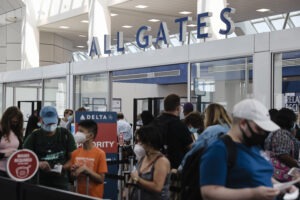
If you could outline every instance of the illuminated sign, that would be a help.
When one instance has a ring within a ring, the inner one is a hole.
[[[227,7],[221,11],[220,16],[220,20],[226,25],[226,29],[220,29],[218,34],[225,35],[229,35],[234,32],[235,27],[233,22],[229,16],[231,14],[235,12],[235,9]],[[152,28],[148,26],[142,26],[137,30],[136,37],[136,43],[139,48],[149,48],[152,44],[152,36],[147,34]],[[210,24],[206,22],[207,18],[212,16],[212,12],[204,12],[206,13],[201,13],[197,15],[197,39],[203,39],[211,37],[211,35],[209,32],[205,32],[204,28],[207,28]],[[168,28],[166,22],[161,22],[156,36],[156,44],[164,43],[168,45],[170,42],[170,38]],[[192,21],[192,17],[182,17],[184,18],[179,18],[173,21],[179,25],[179,41],[184,43],[186,39],[187,25],[187,21]],[[100,50],[98,41],[97,37],[93,37],[91,41],[89,52],[89,56],[100,55]],[[104,54],[111,54],[111,35],[104,35]],[[117,52],[123,52],[124,50],[123,36],[123,32],[117,32]]]

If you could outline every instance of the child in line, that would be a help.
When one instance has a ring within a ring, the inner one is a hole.
[[[93,142],[96,136],[97,132],[97,124],[92,120],[84,120],[79,122],[78,127],[78,131],[75,135],[75,139],[77,142],[82,144],[82,148],[79,148],[72,152],[71,163],[71,174],[77,178],[77,192],[81,194],[87,194],[94,197],[103,198],[105,173],[107,173],[107,169],[106,156],[104,151],[94,146]]]

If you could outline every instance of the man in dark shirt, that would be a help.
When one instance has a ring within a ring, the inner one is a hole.
[[[166,129],[164,137],[164,141],[166,148],[166,154],[171,164],[171,168],[177,169],[181,162],[186,152],[191,148],[193,141],[190,133],[186,125],[183,124],[179,118],[179,115],[181,111],[180,102],[180,97],[175,94],[169,94],[164,100],[164,112],[154,120],[157,122],[165,125]]]

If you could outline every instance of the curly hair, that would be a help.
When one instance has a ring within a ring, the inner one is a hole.
[[[297,117],[293,110],[286,108],[281,108],[278,113],[276,117],[275,121],[280,127],[282,129],[290,130],[293,126],[297,119]]]
[[[0,137],[6,136],[4,137],[9,138],[9,134],[12,129],[12,119],[16,118],[17,119],[17,123],[15,124],[14,133],[18,138],[21,141],[23,137],[23,124],[24,122],[23,115],[19,108],[14,106],[10,106],[12,107],[7,108],[3,114],[2,116],[1,123],[1,128]]]
[[[231,126],[232,122],[232,120],[225,109],[222,105],[215,103],[213,103],[209,105],[205,110],[204,125],[206,129],[208,126],[220,124],[226,124],[229,126]]]

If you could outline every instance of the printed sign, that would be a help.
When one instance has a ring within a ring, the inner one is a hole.
[[[39,162],[37,157],[35,153],[29,150],[25,149],[17,151],[10,156],[7,163],[7,172],[10,178],[11,178],[17,181],[24,181],[28,180],[33,177],[36,173],[39,167]]]
[[[294,112],[298,112],[299,111],[300,99],[299,93],[288,93],[284,94],[284,107],[288,108],[294,111]]]
[[[88,112],[76,112],[75,115],[75,133],[78,129],[78,123],[82,120],[87,120],[87,119],[95,121],[97,123],[98,131],[97,135],[94,141],[95,145],[103,150],[107,153],[117,153],[118,151],[117,136],[117,113],[115,112],[94,112],[90,111]]]

